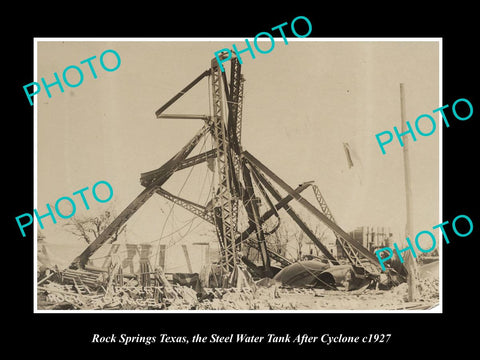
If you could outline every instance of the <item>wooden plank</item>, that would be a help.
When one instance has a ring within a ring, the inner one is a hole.
[[[37,285],[39,285],[51,277],[56,273],[54,272],[51,273],[47,276],[38,282]]]

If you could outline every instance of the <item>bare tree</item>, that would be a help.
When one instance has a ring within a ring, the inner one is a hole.
[[[283,256],[285,256],[287,251],[287,247],[289,236],[288,230],[285,226],[281,226],[274,232],[273,236],[268,237],[269,241],[269,242],[268,246],[272,246],[275,252]]]
[[[113,210],[107,210],[97,216],[81,216],[77,215],[73,217],[66,223],[63,226],[67,231],[89,244],[96,239],[115,218]],[[108,242],[113,243],[118,240],[118,236],[126,229],[126,225],[124,225],[115,231]]]
[[[326,246],[326,242],[328,237],[327,233],[329,229],[325,226],[324,226],[319,223],[317,223],[314,229],[314,233],[317,238],[322,244]],[[320,257],[322,253],[321,253],[320,249],[316,246],[314,246],[315,255]]]
[[[297,259],[295,260],[299,261],[302,260],[302,253],[303,247],[305,243],[304,238],[305,233],[303,231],[299,230],[294,235],[294,239],[296,240],[297,244]]]

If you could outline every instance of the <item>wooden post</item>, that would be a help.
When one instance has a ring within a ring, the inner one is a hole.
[[[194,273],[193,272],[189,255],[187,247],[185,244],[182,244],[182,246],[183,250],[187,265],[189,274],[190,273]]]
[[[413,232],[413,221],[412,216],[413,212],[411,188],[410,165],[408,147],[408,136],[403,139],[404,144],[403,148],[404,170],[405,187],[406,197],[406,217],[405,238],[412,238]],[[416,290],[417,282],[417,264],[415,259],[409,251],[403,256],[408,273],[407,279],[408,287],[408,301],[415,301],[417,297],[417,288]],[[402,133],[407,132],[406,123],[406,117],[405,94],[404,85],[402,82],[400,85],[401,111],[401,125]]]
[[[139,252],[140,256],[140,261],[139,259],[140,267],[140,282],[142,286],[149,286],[151,285],[150,272],[151,271],[150,266],[149,258],[152,244],[139,244],[140,250]]]
[[[207,242],[196,242],[191,245],[200,246],[201,251],[201,255],[200,268],[209,265],[210,261],[210,257],[209,250],[210,244]]]
[[[161,271],[165,271],[165,263],[166,249],[166,245],[164,244],[159,244],[158,247],[158,266],[163,270]]]
[[[137,252],[137,245],[135,244],[126,244],[127,256],[127,257],[124,261],[125,267],[128,267],[130,273],[132,274],[136,273],[134,271],[134,266],[133,259],[135,256]]]

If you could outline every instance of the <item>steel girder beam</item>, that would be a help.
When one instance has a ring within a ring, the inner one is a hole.
[[[173,97],[164,105],[155,112],[155,114],[157,118],[169,107],[182,96],[206,76],[210,74],[211,69],[208,69],[201,74],[178,93]]]
[[[168,161],[158,169],[147,172],[141,174],[140,181],[143,187],[147,187],[155,183],[161,183],[160,186],[174,173],[192,151],[199,142],[204,135],[210,130],[210,124],[205,124],[202,128],[180,151]]]
[[[243,94],[243,78],[241,74],[241,65],[237,57],[233,57],[231,60],[230,79],[230,85],[227,98],[228,110],[228,118],[226,127],[231,151],[230,152],[231,165],[235,173],[235,177],[232,178],[232,182],[236,194],[240,197],[240,188],[241,186],[239,182],[241,169],[242,165],[240,157],[241,153],[241,148],[240,141],[242,122]],[[223,77],[226,86],[226,76]],[[225,87],[227,93],[228,86]]]
[[[215,226],[215,221],[212,212],[207,210],[207,208],[201,205],[192,202],[174,195],[168,192],[162,188],[158,188],[156,191],[158,194],[171,201],[177,205],[182,207]],[[270,210],[259,218],[264,222],[276,214],[276,210],[283,208],[287,205],[289,201],[293,200],[293,196],[287,195],[288,196],[280,200],[277,204],[273,205],[275,207],[275,211]],[[269,256],[285,266],[291,264],[291,261],[267,247],[266,250]],[[247,236],[254,232],[258,230],[253,222],[245,232],[241,233]],[[258,250],[259,250],[259,246],[258,242],[247,238],[246,243],[250,246]],[[307,188],[311,184],[307,183],[296,189],[296,191],[301,192]],[[237,232],[237,235],[242,235]],[[247,231],[248,235],[246,235]]]
[[[208,121],[209,117],[210,116],[205,115],[193,114],[161,114],[163,115],[158,115],[157,118],[166,119],[186,119],[201,120]]]
[[[360,267],[361,268],[368,273],[374,274],[378,272],[375,266],[369,261],[364,261],[356,249],[345,240],[336,234],[335,234],[337,242],[339,243],[351,264],[356,267]],[[315,184],[312,188],[322,211],[330,220],[336,223],[332,213],[318,187]]]
[[[182,198],[174,195],[162,188],[157,188],[155,192],[168,200],[172,201],[173,203],[182,207],[195,215],[212,224],[214,224],[214,219],[212,213],[208,211],[206,207],[203,206]]]
[[[311,230],[308,226],[292,208],[288,207],[285,209],[287,213],[297,224],[312,241],[322,252],[333,264],[337,265],[339,264],[337,260],[328,250],[321,242]],[[255,174],[262,183],[275,198],[277,201],[281,198],[280,194],[267,179],[254,168],[253,170]]]
[[[140,193],[104,230],[81,254],[74,259],[69,268],[84,268],[88,260],[94,252],[98,250],[115,232],[118,229],[151,197],[160,186],[167,181],[176,170],[178,166],[191,152],[203,136],[209,131],[209,125],[205,125],[179,152],[160,168],[161,172],[156,173],[154,177],[149,180],[145,190]]]
[[[240,154],[240,139],[242,120],[243,94],[243,78],[241,74],[241,65],[237,57],[231,59],[230,85],[230,89],[228,103],[229,101],[229,114],[227,126],[229,138],[232,148],[238,157]],[[238,165],[238,169],[241,165]]]
[[[290,194],[311,213],[328,226],[331,230],[350,244],[362,255],[373,263],[378,263],[378,259],[371,252],[358,242],[354,240],[351,236],[342,229],[308,201],[294,192],[292,188],[251,154],[244,150],[243,154],[249,162],[259,169],[278,184],[283,190]]]
[[[196,165],[197,165],[206,161],[209,159],[216,158],[217,154],[216,148],[202,153],[191,157],[182,161],[177,168],[177,171]]]
[[[230,151],[231,150],[228,142],[228,135],[226,130],[222,89],[222,77],[219,65],[216,59],[212,59],[211,77],[213,101],[213,118],[212,120],[214,139],[216,143],[217,157],[217,167],[219,180],[216,198],[216,202],[215,217],[222,221],[217,221],[217,234],[219,237],[223,257],[222,266],[225,272],[229,273],[234,269],[237,264],[237,246],[235,242],[235,237],[238,215],[238,200],[235,196],[231,183],[234,172],[231,168]]]
[[[243,203],[247,212],[248,216],[249,227],[254,227],[257,239],[258,247],[264,267],[266,276],[271,276],[270,261],[267,249],[267,246],[265,236],[262,225],[264,221],[261,221],[259,211],[260,213],[258,202],[253,189],[253,185],[251,179],[251,175],[249,170],[245,163],[243,163],[242,172],[245,185],[244,197],[243,198]]]
[[[288,194],[288,195],[279,201],[275,206],[275,210],[271,209],[265,212],[260,218],[260,222],[264,222],[270,218],[271,216],[275,215],[276,211],[287,206],[290,201],[294,199],[294,197],[292,194]],[[255,224],[252,224],[236,238],[236,242],[239,243],[246,240],[250,234],[257,230]],[[298,186],[293,192],[298,195],[305,190],[311,185],[311,182],[307,182]]]

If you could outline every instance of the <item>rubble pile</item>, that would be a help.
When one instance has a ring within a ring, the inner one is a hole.
[[[422,298],[426,300],[434,300],[439,298],[439,279],[437,278],[428,277],[419,280],[419,291]]]
[[[417,284],[418,294],[421,301],[439,301],[439,282],[438,278],[427,277],[425,278],[417,279]],[[398,286],[392,289],[392,294],[394,294],[397,298],[402,299],[405,303],[408,299],[408,287],[407,283],[403,283]]]
[[[413,309],[428,309],[439,303],[439,281],[434,278],[419,279],[419,290],[420,300],[415,303],[408,303],[408,285],[403,283],[389,290],[380,290],[363,288],[355,291],[345,291],[314,288],[289,288],[273,282],[266,283],[258,282],[248,287],[210,288],[196,288],[170,283],[160,274],[154,286],[142,286],[138,280],[133,278],[122,282],[122,285],[114,284],[111,277],[97,277],[90,287],[84,282],[80,283],[72,277],[64,277],[52,276],[39,282],[37,286],[37,304],[39,310],[390,310]]]
[[[195,308],[198,301],[196,292],[192,289],[184,286],[174,285],[170,287],[156,286],[140,286],[136,280],[132,280],[121,286],[113,286],[106,290],[102,287],[95,291],[89,290],[85,292],[80,291],[73,285],[50,282],[38,287],[38,308],[45,310],[160,310],[169,308],[174,309],[186,309]],[[89,289],[85,285],[83,289]]]
[[[267,288],[261,287],[257,287],[252,289],[248,288],[237,288],[208,290],[215,295],[215,297],[205,299],[198,304],[197,310],[296,310],[296,302],[283,298],[280,295],[279,289],[275,287]]]

